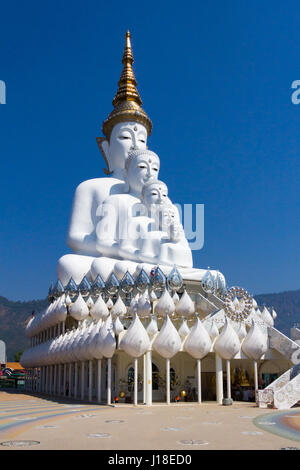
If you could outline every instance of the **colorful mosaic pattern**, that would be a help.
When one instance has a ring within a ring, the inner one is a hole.
[[[262,416],[256,417],[253,421],[254,424],[260,428],[268,432],[296,441],[300,441],[300,408],[294,408],[287,411],[283,411],[269,414],[269,413]]]
[[[0,402],[0,439],[2,440],[6,437],[21,432],[26,428],[40,425],[44,425],[54,419],[61,418],[72,415],[82,415],[83,412],[99,411],[99,406],[87,405],[67,404],[50,401],[48,402],[44,399],[35,398],[31,400],[5,401]]]

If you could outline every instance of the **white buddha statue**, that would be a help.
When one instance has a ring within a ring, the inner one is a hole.
[[[141,194],[142,188],[149,179],[157,179],[159,168],[154,158],[151,164],[151,175],[140,182],[139,177],[143,172],[136,171],[129,174],[125,167],[128,154],[134,150],[147,150],[147,139],[152,130],[152,122],[141,106],[142,102],[136,87],[136,82],[132,68],[133,58],[129,32],[127,32],[125,48],[122,61],[124,67],[118,83],[119,87],[113,102],[114,109],[103,123],[102,129],[105,137],[97,138],[98,145],[108,167],[103,171],[109,176],[102,178],[96,178],[82,182],[77,188],[74,197],[67,241],[68,246],[72,249],[72,254],[63,255],[58,261],[57,270],[58,277],[65,286],[71,277],[79,284],[85,274],[92,281],[99,273],[105,281],[112,271],[121,279],[127,270],[133,274],[138,273],[142,267],[149,273],[155,264],[159,264],[167,276],[176,263],[184,279],[201,280],[206,270],[193,269],[192,256],[185,235],[181,241],[184,249],[178,257],[178,243],[163,243],[161,249],[162,257],[148,257],[129,249],[115,237],[115,233],[117,221],[112,214],[104,214],[108,203],[123,197],[123,206],[132,204],[135,200],[141,202],[142,198]],[[112,237],[103,237],[103,227],[109,223]]]
[[[96,229],[97,241],[97,249],[104,255],[118,259],[131,260],[139,262],[139,239],[144,238],[148,232],[148,227],[152,221],[146,213],[146,208],[142,203],[141,198],[142,190],[146,182],[157,180],[160,163],[159,157],[152,151],[144,149],[130,151],[125,165],[126,169],[126,181],[129,189],[124,193],[114,194],[107,197],[102,206],[102,217]],[[101,258],[94,263],[97,264],[101,263]]]
[[[104,201],[109,195],[125,193],[127,186],[125,182],[125,162],[129,151],[133,149],[146,149],[148,137],[152,130],[152,122],[141,107],[142,102],[136,87],[136,81],[132,69],[133,58],[129,32],[127,31],[125,48],[122,61],[124,66],[119,82],[119,87],[113,102],[114,108],[103,124],[104,137],[97,138],[98,145],[108,167],[103,171],[110,177],[102,178],[97,178],[85,181],[77,187],[73,201],[72,211],[67,239],[67,243],[74,253],[66,255],[59,259],[57,267],[58,278],[65,284],[71,276],[77,283],[86,273],[88,276],[93,260],[97,257],[102,256],[102,252],[97,247],[96,229],[101,217],[101,207]]]
[[[142,200],[147,210],[149,218],[153,221],[144,237],[143,243],[141,249],[140,259],[146,262],[167,265],[176,263],[180,266],[188,268],[193,266],[192,256],[180,219],[177,207],[173,205],[168,196],[168,187],[164,182],[157,180],[152,180],[145,183],[142,191]]]

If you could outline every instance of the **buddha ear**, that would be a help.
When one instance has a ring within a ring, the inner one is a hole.
[[[110,170],[108,160],[109,162],[109,143],[107,139],[103,137],[97,137],[96,140],[101,153],[104,159],[107,166],[107,169],[103,169],[104,173],[107,175],[113,174],[112,173]]]

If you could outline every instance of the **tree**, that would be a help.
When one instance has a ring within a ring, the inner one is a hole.
[[[14,356],[14,360],[15,362],[19,362],[22,355],[24,351],[25,350],[21,350],[21,351],[15,353]]]

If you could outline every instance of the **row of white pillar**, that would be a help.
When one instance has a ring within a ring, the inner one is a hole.
[[[143,356],[143,402],[147,405],[152,405],[152,354],[150,350]],[[216,399],[218,403],[222,403],[223,399],[223,371],[222,358],[216,354]],[[169,406],[171,402],[171,392],[170,369],[170,359],[166,358],[166,402]],[[138,405],[138,360],[136,357],[134,360],[134,404]],[[197,358],[197,381],[198,403],[202,403],[201,384],[201,360]],[[227,385],[227,390],[230,396],[230,390]],[[229,375],[229,381],[230,379],[230,373]],[[230,371],[230,364],[229,369]]]
[[[52,395],[67,396],[67,368],[68,370],[68,382],[69,388],[68,397],[84,400],[86,397],[85,388],[86,362],[81,360],[81,375],[79,380],[78,362],[73,363],[42,366],[40,370],[40,375],[38,376],[35,369],[30,369],[26,374],[26,390],[35,391]],[[152,353],[149,351],[144,354],[143,361],[143,403],[149,406],[152,405]],[[217,353],[215,357],[216,369],[216,399],[217,403],[222,404],[224,396],[223,387],[223,360]],[[112,399],[112,380],[111,358],[107,358],[107,378],[106,403],[110,406]],[[102,360],[98,358],[97,363],[96,380],[97,402],[102,403],[101,388],[102,388],[101,379]],[[88,401],[93,401],[93,360],[88,360]],[[138,358],[134,358],[134,380],[133,401],[134,405],[138,405]],[[170,392],[171,388],[170,377],[170,359],[166,359],[166,403],[170,405]],[[197,358],[197,381],[198,403],[202,402],[201,385],[201,360]],[[231,386],[230,361],[226,359],[227,391],[227,398],[231,399]],[[254,360],[254,367],[255,389],[258,389],[257,362]],[[73,374],[73,366],[74,368],[74,377]]]
[[[34,391],[51,395],[61,396],[83,400],[87,398],[89,401],[93,401],[93,391],[94,387],[93,380],[93,361],[89,360],[86,367],[86,362],[82,361],[73,363],[58,364],[45,366],[41,366],[39,374],[35,367],[26,371],[25,380],[25,389],[29,391]],[[97,402],[102,403],[102,360],[98,359],[96,363],[96,386]],[[106,400],[107,404],[111,404],[111,358],[107,359],[107,379]],[[88,377],[87,395],[86,393],[86,370]],[[79,363],[80,365],[80,378],[79,375]]]
[[[60,322],[53,326],[48,328],[33,336],[30,341],[30,346],[33,347],[48,340],[53,339],[57,337],[61,334],[65,334],[65,321],[61,322]]]

